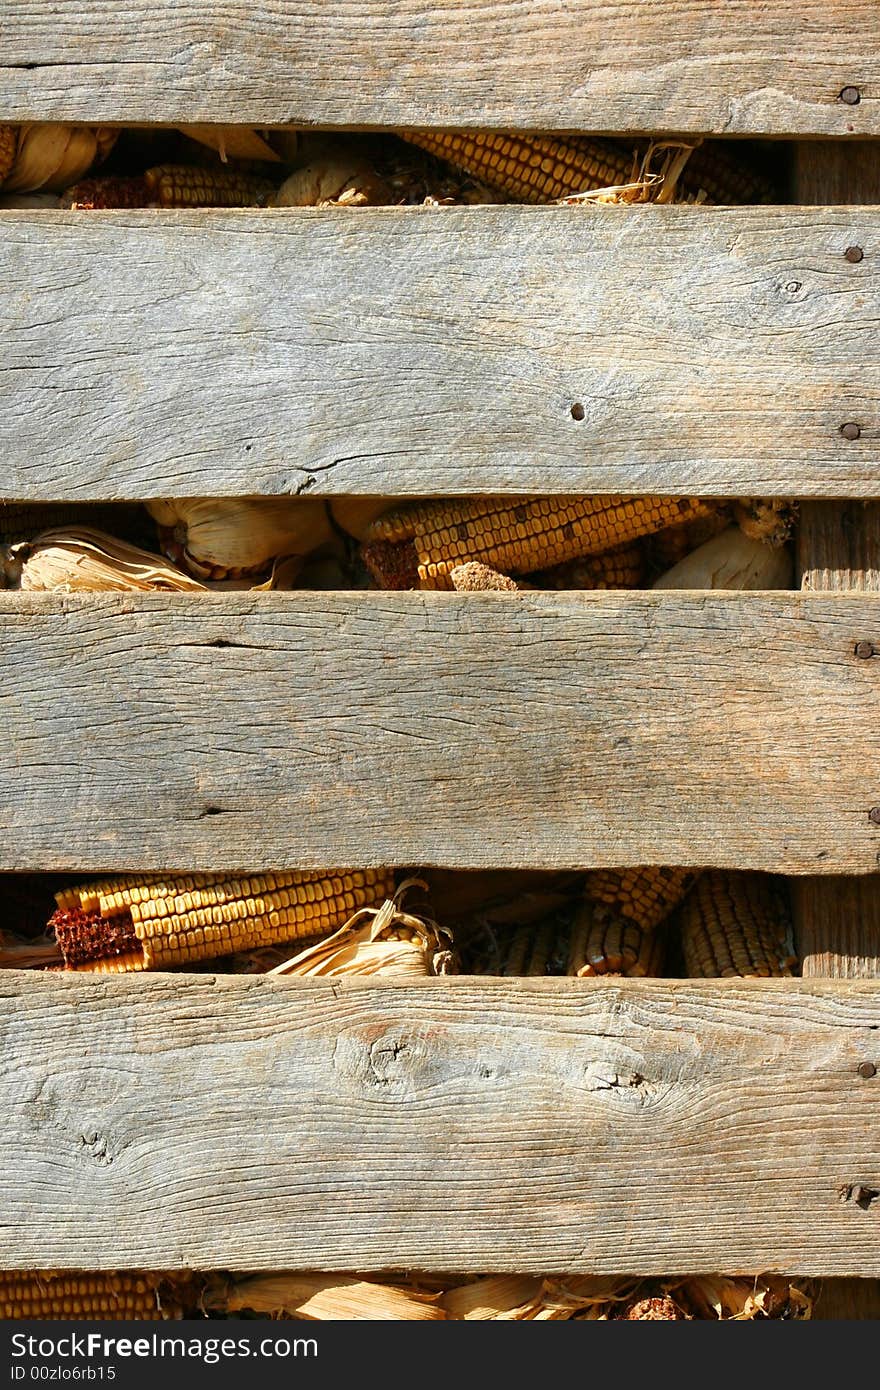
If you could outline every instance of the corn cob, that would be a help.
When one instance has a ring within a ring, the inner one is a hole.
[[[504,574],[517,574],[552,567],[585,555],[598,554],[668,525],[675,519],[704,515],[708,505],[694,498],[634,497],[544,497],[516,499],[474,497],[455,500],[442,499],[412,504],[386,513],[367,528],[367,543],[361,548],[364,562],[379,584],[390,588],[421,587],[427,589],[450,589],[452,569],[468,561],[479,561]]]
[[[10,544],[32,539],[42,531],[68,525],[85,525],[109,531],[115,535],[132,531],[140,518],[145,517],[140,508],[133,509],[125,504],[99,504],[94,506],[72,503],[14,503],[0,502],[0,544]]]
[[[629,1305],[621,1315],[624,1320],[688,1320],[688,1316],[669,1295],[643,1297]]]
[[[520,202],[547,202],[587,191],[626,185],[638,177],[639,153],[608,140],[509,133],[405,130],[402,137]],[[727,203],[772,201],[774,191],[767,180],[715,145],[693,149],[678,178],[678,196],[682,201],[700,198]],[[657,186],[657,193],[662,193],[662,183]]]
[[[589,901],[607,906],[616,914],[646,930],[662,922],[688,893],[698,876],[698,870],[682,868],[646,866],[634,868],[593,870],[585,877],[584,894]]]
[[[400,132],[405,139],[519,201],[530,202],[549,202],[569,194],[624,183],[632,176],[633,156],[606,143],[536,135],[512,135],[494,132],[418,131]]]
[[[291,872],[238,878],[216,873],[176,878],[124,877],[72,887],[56,894],[57,910],[49,924],[55,931],[68,969],[108,973],[165,968],[291,940],[325,935],[338,929],[355,911],[394,893],[393,872],[385,868],[359,871]]]
[[[174,1280],[158,1274],[121,1272],[73,1273],[51,1271],[15,1272],[0,1272],[0,1319],[61,1320],[160,1320],[182,1317],[181,1292]]]
[[[643,547],[637,543],[627,543],[602,553],[571,561],[566,564],[533,575],[533,581],[537,587],[564,590],[595,590],[636,588],[643,582],[646,572],[646,565]]]
[[[229,207],[262,206],[266,204],[274,192],[276,186],[269,180],[224,167],[202,168],[193,166],[168,164],[156,166],[146,171],[144,179],[151,201],[164,208],[202,207],[206,206]]]
[[[14,164],[17,146],[17,132],[15,126],[3,123],[0,127],[0,186],[1,188]]]
[[[665,942],[663,933],[638,926],[603,907],[584,902],[580,907],[572,925],[567,974],[581,977],[608,974],[657,977],[662,974],[665,957]]]
[[[142,176],[104,176],[84,179],[69,187],[61,199],[62,206],[75,210],[91,210],[148,207],[156,201]]]
[[[712,870],[703,874],[682,908],[679,919],[686,969],[690,977],[769,976],[791,976],[798,960],[792,949],[792,930],[789,911],[778,881],[769,875]]]

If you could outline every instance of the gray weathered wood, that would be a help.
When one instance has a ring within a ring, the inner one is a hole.
[[[803,973],[807,977],[870,978],[880,975],[880,882],[879,878],[843,879],[833,878],[804,879],[795,886],[793,902]],[[880,503],[851,501],[830,503],[808,502],[802,506],[798,538],[798,565],[803,589],[880,592]],[[859,205],[880,201],[880,141],[856,147],[800,143],[795,147],[794,193],[803,204],[844,201]],[[864,1296],[880,1302],[880,1285]],[[875,656],[861,657],[867,661],[880,660],[880,645]]]
[[[874,348],[880,314],[880,210],[482,207],[472,208],[180,213],[5,213],[0,241],[0,494],[21,500],[139,498],[160,495],[543,492],[762,493],[867,497],[880,495],[880,368]],[[852,243],[867,251],[858,265],[843,256]],[[858,421],[861,438],[845,439],[840,426]]]
[[[200,976],[71,980],[0,974],[0,1166],[0,1264],[7,1267],[274,1268],[575,1271],[655,1274],[776,1269],[815,1275],[879,1274],[880,1080],[860,1077],[858,1064],[877,1055],[880,985],[875,982],[448,980],[401,986]]]
[[[880,133],[880,46],[873,0],[727,1],[723,4],[581,0],[518,5],[499,0],[464,6],[457,0],[281,0],[230,0],[221,7],[206,0],[137,0],[121,8],[93,0],[60,7],[51,0],[8,0],[3,7],[0,114],[6,119],[274,123],[575,128],[596,130],[845,135]],[[860,104],[846,105],[838,94],[852,84],[860,89]]]
[[[529,869],[641,863],[701,864],[802,873],[868,872],[878,869],[880,827],[868,814],[880,801],[880,663],[853,655],[858,640],[880,641],[880,599],[872,596],[645,592],[546,594],[321,593],[115,596],[0,595],[0,869],[252,869],[386,863]]]

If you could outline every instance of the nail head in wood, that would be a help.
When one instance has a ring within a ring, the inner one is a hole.
[[[865,1079],[870,1079],[876,1076],[877,1068],[873,1062],[865,1061],[858,1065],[857,1069],[859,1076]]]
[[[868,659],[873,657],[875,649],[873,643],[866,641],[859,641],[855,647],[855,657],[862,659]]]
[[[840,431],[843,437],[850,441],[860,438],[860,427],[853,422],[847,422],[841,426]]]
[[[862,261],[864,256],[863,249],[856,245],[850,245],[845,252],[845,259],[849,262],[854,264]]]
[[[880,825],[880,806],[873,806],[869,812],[869,819],[872,824]]]
[[[574,420],[579,421],[583,421],[585,417],[585,409],[582,403],[576,401],[571,407],[571,415]]]
[[[861,97],[860,91],[856,86],[848,85],[843,88],[839,94],[839,100],[845,104],[850,105],[855,105],[859,104]]]

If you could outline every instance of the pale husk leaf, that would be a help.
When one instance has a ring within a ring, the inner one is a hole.
[[[444,938],[449,936],[432,920],[403,911],[401,901],[411,886],[427,887],[421,880],[408,879],[378,908],[365,908],[358,911],[336,932],[268,972],[273,975],[324,976],[352,975],[423,976],[446,973],[451,969],[451,956]]]
[[[33,540],[5,548],[11,557],[21,565],[19,585],[23,591],[39,592],[114,591],[203,591],[204,586],[166,563],[159,557],[99,531],[84,527],[73,529],[60,529],[43,532]]]
[[[306,1274],[269,1274],[235,1282],[225,1302],[226,1311],[234,1312],[246,1309],[258,1313],[309,1320],[446,1320],[446,1312],[440,1305],[438,1295],[421,1293],[400,1287],[334,1275]]]
[[[294,498],[210,499],[183,500],[157,499],[146,504],[150,513],[165,530],[162,547],[172,560],[204,580],[260,574],[279,558],[305,554],[330,540],[333,534],[324,505],[320,501]]]
[[[60,123],[25,124],[20,128],[16,159],[4,184],[4,193],[40,191],[60,193],[84,176],[98,159],[103,157],[107,149],[106,132],[85,126],[76,126]]]
[[[294,171],[284,182],[271,200],[271,205],[278,208],[285,207],[323,206],[338,203],[348,206],[384,205],[393,201],[390,188],[364,159],[342,150],[329,153]]]
[[[739,526],[731,526],[693,551],[657,579],[653,587],[657,589],[751,590],[786,589],[793,585],[793,563],[789,550],[747,536]]]
[[[238,159],[279,162],[281,158],[270,145],[252,128],[229,125],[207,125],[197,124],[179,126],[180,131],[188,137],[217,152],[224,163],[229,159]]]

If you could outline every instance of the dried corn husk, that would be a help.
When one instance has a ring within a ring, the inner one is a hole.
[[[44,531],[30,542],[21,542],[3,548],[5,573],[9,582],[16,582],[23,591],[39,592],[114,591],[203,591],[204,586],[166,563],[159,557],[100,531],[84,527]]]
[[[441,1302],[449,1317],[458,1320],[492,1320],[535,1305],[539,1301],[543,1283],[541,1277],[516,1274],[487,1276],[448,1290],[442,1295]]]
[[[338,149],[327,153],[292,173],[276,192],[269,204],[274,207],[337,206],[375,206],[392,203],[392,192],[386,183],[360,155]]]
[[[654,582],[654,589],[761,590],[790,588],[793,583],[793,562],[788,550],[748,536],[739,526],[731,526],[690,553]]]
[[[675,1288],[676,1297],[689,1306],[696,1318],[727,1320],[750,1320],[782,1317],[795,1320],[811,1319],[813,1301],[807,1289],[798,1287],[782,1276],[764,1275],[756,1278],[717,1276],[694,1276]]]
[[[304,555],[331,539],[333,533],[323,503],[309,499],[285,498],[246,499],[207,499],[182,500],[158,499],[147,503],[147,508],[159,525],[163,549],[170,559],[203,580],[235,579],[264,573],[277,559]]]
[[[231,159],[279,162],[280,157],[255,129],[233,125],[198,125],[179,126],[180,130],[184,135],[217,152],[224,163]]]
[[[81,178],[108,153],[116,137],[116,132],[108,129],[54,123],[24,124],[19,129],[15,160],[3,186],[5,193],[40,191],[60,193]]]
[[[393,1285],[337,1275],[273,1273],[251,1277],[234,1282],[225,1294],[215,1294],[209,1304],[231,1313],[246,1310],[276,1317],[309,1320],[445,1320],[447,1316],[438,1294],[424,1293]]]
[[[365,908],[358,911],[337,932],[268,972],[273,975],[327,976],[346,975],[366,975],[423,976],[451,973],[450,934],[430,919],[405,912],[400,904],[411,887],[428,888],[421,880],[410,878],[402,883],[392,898],[386,900],[379,909]]]

